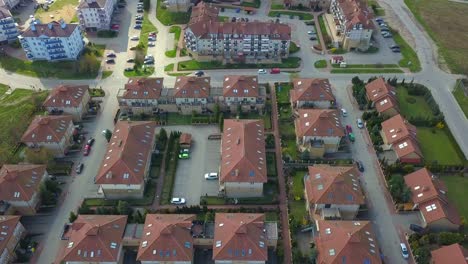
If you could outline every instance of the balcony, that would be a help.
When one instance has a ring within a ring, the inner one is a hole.
[[[12,19],[3,19],[1,20],[0,21],[0,25],[10,24],[14,23],[14,20]]]
[[[7,23],[9,24],[4,24],[2,28],[4,30],[13,29],[11,28],[16,28],[15,24],[13,23]]]
[[[59,39],[47,39],[49,40],[45,40],[45,43],[48,45],[54,44],[61,43],[61,40]]]
[[[55,56],[50,56],[50,59],[53,60],[58,60],[65,59],[68,57],[65,55],[59,55]]]
[[[65,50],[63,49],[56,49],[58,50],[49,51],[49,55],[65,55]]]
[[[49,50],[56,49],[62,49],[64,48],[63,45],[48,45],[45,47]]]

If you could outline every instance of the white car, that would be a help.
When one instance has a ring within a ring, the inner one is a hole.
[[[348,114],[346,110],[347,109],[342,108],[341,111],[343,117],[346,117]]]
[[[317,33],[313,31],[308,31],[307,34],[310,35],[314,35]]]
[[[404,243],[400,243],[400,246],[402,253],[403,258],[407,259],[409,258],[409,254],[406,246]]]
[[[213,180],[218,179],[218,173],[214,172],[210,172],[212,173],[206,173],[204,176],[206,180]]]
[[[267,74],[267,71],[264,69],[259,69],[258,72],[258,74]]]
[[[177,205],[182,205],[186,203],[185,198],[172,198],[171,203]]]
[[[362,120],[359,118],[357,120],[357,124],[358,128],[362,129],[363,127],[364,129],[364,124]]]
[[[138,41],[139,39],[139,37],[138,36],[134,36],[129,39],[133,41]]]

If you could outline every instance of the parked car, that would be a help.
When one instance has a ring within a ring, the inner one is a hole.
[[[341,108],[341,113],[343,117],[346,117],[348,114],[346,110],[347,109]]]
[[[134,19],[137,21],[142,21],[143,19],[143,17],[141,16],[139,16]]]
[[[138,20],[134,23],[137,25],[141,25],[143,22],[144,21]]]
[[[348,133],[352,133],[352,127],[350,125],[346,125],[346,132]]]
[[[403,258],[408,259],[409,257],[409,253],[405,244],[404,243],[400,243],[400,246],[402,253]]]
[[[357,122],[357,123],[358,128],[362,128],[360,129],[364,128],[364,124],[362,120],[359,118],[358,118],[356,122]]]
[[[90,138],[87,142],[87,146],[88,145],[92,146],[94,144],[95,140],[94,138]]]
[[[364,172],[364,170],[365,170],[362,162],[360,161],[356,161],[356,165],[358,169],[360,172]]]
[[[181,159],[188,159],[190,158],[189,149],[181,149],[178,156],[180,160]]]
[[[144,12],[143,9],[137,9],[137,13],[143,13]]]
[[[185,198],[175,198],[177,197],[171,199],[171,203],[177,205],[182,205],[186,203],[186,202]]]
[[[152,32],[148,34],[150,35],[148,36],[156,37],[156,32]]]
[[[200,77],[204,75],[204,72],[202,71],[198,71],[194,73],[197,77]]]
[[[133,71],[133,68],[128,67],[123,70],[127,72]]]
[[[149,36],[148,39],[148,41],[156,41],[156,38],[152,36]]]
[[[270,74],[279,74],[281,72],[280,68],[273,68],[270,70]]]
[[[106,62],[108,64],[115,64],[115,60],[113,59],[107,59]]]
[[[409,229],[414,232],[420,235],[421,235],[425,234],[427,230],[424,228],[418,225],[414,224],[410,224]]]
[[[348,136],[348,137],[351,142],[355,142],[355,137],[353,133],[349,133]]]
[[[132,63],[136,60],[134,58],[130,58],[129,60],[128,58],[126,62],[128,63]]]
[[[75,171],[78,175],[79,174],[81,173],[84,167],[84,164],[82,163],[80,163],[76,166]]]
[[[317,33],[314,31],[308,31],[307,34],[310,35],[314,35]]]
[[[146,55],[144,58],[144,60],[151,60],[149,59],[154,60],[154,56],[152,55]]]
[[[129,39],[133,41],[138,41],[139,39],[139,37],[137,36],[133,36]]]
[[[142,25],[141,24],[137,24],[132,28],[137,29],[141,29],[142,27]]]
[[[258,72],[258,74],[267,74],[267,71],[264,69],[259,69]]]
[[[87,144],[86,146],[85,144],[84,153],[83,151],[84,156],[88,156],[91,150],[91,146]]]
[[[214,172],[210,172],[212,173],[206,173],[204,176],[205,179],[208,180],[213,180],[218,179],[218,173]]]
[[[317,37],[316,36],[312,36],[308,39],[312,41],[317,40]]]
[[[393,45],[389,47],[391,48],[389,49],[399,48],[401,47],[397,45]]]
[[[148,42],[148,47],[154,47],[155,46],[155,42]]]
[[[380,30],[383,32],[390,32],[390,29],[386,27],[382,27]]]
[[[135,18],[143,18],[143,15],[135,15]]]
[[[398,48],[394,48],[396,49],[392,49],[392,52],[396,53],[400,53],[402,51]]]
[[[144,65],[154,65],[154,60],[146,60],[145,62],[144,60]]]
[[[116,56],[116,54],[114,53],[109,53],[108,55],[107,53],[107,58],[115,58]]]

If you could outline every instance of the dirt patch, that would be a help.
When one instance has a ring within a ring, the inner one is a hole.
[[[70,23],[76,13],[76,10],[74,5],[64,5],[60,10],[48,11],[40,14],[36,14],[36,15],[40,20],[40,21],[44,23],[48,23],[54,21],[58,21],[63,18],[66,23]]]

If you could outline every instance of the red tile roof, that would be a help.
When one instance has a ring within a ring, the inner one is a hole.
[[[125,92],[121,98],[128,99],[158,99],[161,97],[161,93],[163,88],[163,78],[130,78],[127,84],[125,84]]]
[[[46,165],[34,165],[30,164],[16,165],[9,165],[5,164],[0,170],[0,200],[11,201],[30,201],[33,196],[39,191],[40,184],[46,172]]]
[[[21,138],[21,141],[27,143],[31,142],[33,143],[52,142],[57,143],[61,141],[70,125],[72,125],[72,116],[68,115],[60,115],[56,116],[36,116],[32,121],[28,128]]]
[[[342,15],[344,16],[346,21],[345,24],[346,29],[349,30],[354,26],[361,25],[365,29],[372,29],[374,28],[372,20],[373,17],[371,13],[368,9],[367,5],[359,0],[338,0],[337,2],[342,11]]]
[[[193,7],[192,8],[191,18],[190,19],[189,24],[192,24],[203,21],[217,21],[219,12],[218,8],[206,3],[202,1],[197,5]]]
[[[152,153],[155,137],[156,122],[148,121],[119,121],[115,126],[112,137],[107,147],[106,154],[96,177],[96,184],[142,184],[144,180],[145,170],[148,158]]]
[[[307,136],[314,137],[341,137],[345,135],[343,127],[340,121],[340,116],[337,110],[331,109],[298,109],[297,112],[299,117],[295,119],[295,128],[296,136],[301,137]]]
[[[78,26],[78,24],[66,24],[65,22],[65,26],[63,29],[60,23],[56,21],[53,21],[48,24],[38,24],[34,25],[35,30],[30,26],[20,35],[23,37],[38,37],[42,36],[53,37],[70,37],[74,31]],[[49,25],[53,25],[50,28]]]
[[[293,80],[294,89],[290,90],[291,98],[292,102],[301,101],[335,101],[335,98],[332,92],[332,88],[328,79],[310,78],[299,78]]]
[[[87,92],[89,88],[89,85],[59,85],[53,89],[43,104],[44,107],[79,107],[82,101],[84,96]]]
[[[121,215],[79,215],[64,236],[69,238],[64,243],[60,255],[60,261],[71,262],[116,262],[121,254],[122,241],[127,221],[127,216]]]
[[[375,107],[377,111],[377,112],[382,113],[392,108],[397,109],[395,110],[399,111],[398,103],[396,97],[391,95],[388,95],[380,99],[375,102]]]
[[[417,154],[420,157],[422,157],[422,153],[420,149],[418,144],[416,135],[417,131],[415,126],[412,125],[400,115],[397,115],[383,122],[382,123],[382,130],[388,144],[391,144],[393,149],[399,158],[401,158],[413,153]]]
[[[385,81],[383,78],[379,78],[369,83],[365,86],[367,97],[370,100],[375,103],[376,110],[380,113],[385,111],[391,108],[398,108],[398,103],[396,97],[396,89]]]
[[[369,263],[376,264],[381,263],[379,248],[376,237],[371,226],[371,222],[367,221],[326,221],[320,220],[316,222],[319,230],[319,234],[316,238],[316,242],[318,253],[317,264],[331,264],[354,263]]]
[[[458,244],[453,244],[448,246],[444,246],[438,249],[431,251],[432,259],[433,264],[467,264],[468,262],[468,250]]]
[[[231,213],[217,213],[215,217],[215,226],[213,244],[213,260],[218,261],[224,260],[239,261],[266,261],[268,257],[266,236],[263,231],[265,218],[263,214]]]
[[[190,133],[182,133],[180,136],[179,140],[179,144],[191,144],[192,136]]]
[[[194,252],[193,243],[193,238],[191,232],[192,221],[196,219],[196,215],[170,214],[148,214],[146,217],[142,236],[138,251],[137,260],[142,261],[160,261],[164,262],[171,261],[192,261]]]
[[[434,222],[442,219],[446,219],[454,225],[459,226],[461,225],[461,221],[460,216],[458,212],[454,206],[446,199],[439,196],[437,198],[424,202],[420,203],[419,206],[421,212],[424,217],[425,222],[429,225]]]
[[[174,87],[174,98],[208,98],[210,94],[210,77],[183,76],[178,76],[176,80]]]
[[[233,75],[228,75],[224,77],[223,90],[223,97],[259,97],[259,91],[258,80],[257,76]]]
[[[314,166],[309,166],[308,169],[309,173],[305,181],[305,188],[309,199],[309,203],[318,204],[334,204],[357,205],[365,204],[364,196],[359,181],[359,176],[360,174],[355,167],[345,167],[325,165],[316,165]]]
[[[0,227],[2,227],[0,235],[0,252],[2,252],[3,253],[9,243],[9,241],[12,237],[15,229],[18,225],[21,225],[20,220],[21,216],[1,215],[0,216]]]
[[[267,182],[267,177],[264,128],[262,120],[248,120],[226,119],[224,122],[224,129],[222,137],[221,149],[220,182],[250,182],[263,183]]]

